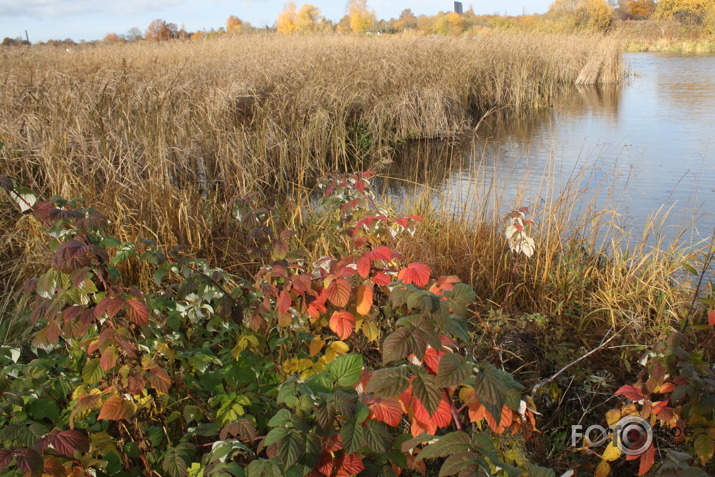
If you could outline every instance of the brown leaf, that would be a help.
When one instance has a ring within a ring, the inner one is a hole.
[[[114,421],[131,418],[135,413],[135,405],[129,401],[125,401],[120,395],[114,395],[107,399],[102,406],[99,414],[98,419],[105,419]]]
[[[147,307],[144,303],[137,300],[127,300],[125,310],[127,315],[136,325],[141,326],[148,324],[149,311]]]

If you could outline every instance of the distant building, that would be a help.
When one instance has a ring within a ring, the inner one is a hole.
[[[457,2],[456,0],[454,3],[454,12],[458,14],[463,14],[463,7],[462,2]]]

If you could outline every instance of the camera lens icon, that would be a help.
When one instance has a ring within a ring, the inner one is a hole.
[[[623,454],[631,456],[637,456],[643,454],[649,449],[653,442],[653,430],[648,420],[636,415],[630,415],[621,418],[615,426],[614,435],[615,444]]]

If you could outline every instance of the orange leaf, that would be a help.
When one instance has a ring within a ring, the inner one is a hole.
[[[511,425],[513,417],[513,412],[507,406],[503,406],[500,417],[500,422],[497,424],[495,419],[493,415],[486,410],[485,417],[489,425],[494,432],[499,433],[503,433],[505,430],[505,428]]]
[[[715,327],[715,309],[708,311],[708,322],[711,327]]]
[[[645,475],[650,470],[654,463],[655,457],[655,447],[652,443],[651,445],[640,457],[640,462],[639,471],[637,475]]]
[[[442,392],[442,398],[434,414],[430,416],[427,410],[418,399],[412,399],[411,403],[413,411],[414,418],[427,428],[429,434],[434,435],[437,429],[437,428],[444,427],[450,424],[452,416],[451,413],[451,400],[447,398],[446,394]]]
[[[428,266],[418,262],[409,263],[406,269],[401,270],[398,274],[398,279],[402,280],[404,284],[414,284],[423,288],[428,283],[430,276],[431,270]]]
[[[487,413],[486,407],[485,407],[475,399],[469,403],[469,409],[468,413],[469,415],[470,421],[475,423],[480,421],[486,417]]]
[[[373,283],[377,284],[378,285],[387,285],[392,282],[391,281],[390,277],[386,274],[382,272],[377,272],[372,278]]]
[[[435,349],[430,347],[425,351],[423,362],[433,373],[437,373],[439,367],[439,363],[444,352]]]
[[[119,395],[112,396],[103,404],[99,414],[98,419],[114,420],[114,421],[131,418],[135,412],[135,408],[132,402],[124,401]]]
[[[336,306],[339,307],[345,307],[348,303],[351,291],[351,285],[347,280],[339,278],[331,282],[326,291],[328,300]]]
[[[458,276],[440,276],[435,283],[430,287],[430,292],[440,295],[444,290],[451,290],[454,288],[454,284],[461,282]]]
[[[373,303],[373,290],[371,285],[360,285],[357,290],[357,313],[364,316],[369,314],[371,308]]]
[[[138,326],[142,326],[148,323],[149,311],[145,304],[137,300],[129,300],[125,303],[127,304],[126,311],[127,316]]]
[[[357,260],[357,270],[359,274],[362,278],[368,278],[371,268],[371,262],[369,258],[363,256]]]
[[[617,390],[615,394],[619,394],[623,395],[632,401],[639,401],[643,399],[643,395],[639,389],[631,385],[625,385]]]
[[[352,334],[356,323],[355,319],[351,313],[344,311],[335,311],[333,314],[329,322],[330,329],[336,333],[341,340],[344,340]]]
[[[403,412],[401,403],[393,399],[373,398],[366,398],[365,401],[367,403],[370,410],[370,414],[369,419],[379,421],[394,427],[399,426]]]

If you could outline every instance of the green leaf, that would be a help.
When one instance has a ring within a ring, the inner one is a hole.
[[[162,461],[162,468],[166,473],[172,477],[187,477],[187,464],[182,456],[180,451],[175,448],[170,448],[165,455]]]
[[[303,434],[297,430],[291,430],[280,442],[278,448],[278,454],[287,469],[292,466],[303,456],[305,449],[305,439]]]
[[[439,473],[439,477],[455,475],[471,467],[474,473],[473,475],[476,475],[476,471],[475,466],[480,466],[489,471],[489,467],[483,459],[478,459],[471,451],[462,451],[451,455],[444,461]]]
[[[183,410],[183,415],[184,419],[188,424],[194,421],[199,422],[199,421],[203,415],[203,413],[199,407],[194,405],[186,405]]]
[[[412,373],[411,369],[405,365],[404,367],[388,368],[375,371],[368,382],[365,391],[373,394],[379,397],[390,398],[401,395],[410,385],[410,377]]]
[[[360,379],[363,366],[363,361],[362,356],[355,354],[349,354],[339,357],[327,365],[327,370],[334,379],[338,386],[347,387],[353,387]]]
[[[86,363],[82,370],[82,378],[85,383],[90,384],[96,384],[100,382],[104,376],[104,371],[100,363],[100,359],[89,359]]]
[[[329,401],[329,406],[342,416],[349,418],[355,413],[358,397],[356,392],[348,393],[338,389],[331,397]]]
[[[285,426],[292,422],[293,414],[289,410],[285,409],[281,409],[268,421],[268,426],[271,427]]]
[[[438,457],[444,457],[461,452],[470,450],[472,444],[469,435],[462,431],[455,431],[441,437],[434,443],[427,446],[421,450],[417,457],[416,461]]]
[[[411,309],[416,309],[420,311],[424,314],[430,314],[433,312],[438,310],[440,306],[439,299],[436,295],[426,290],[420,290],[410,293],[407,299],[407,306]]]
[[[269,432],[266,436],[263,443],[266,447],[284,438],[290,431],[290,429],[286,427],[276,427]]]
[[[387,336],[383,342],[383,364],[387,364],[391,362],[400,360],[405,358],[412,352],[411,342],[412,334],[411,330],[404,328],[399,328],[399,329]]]
[[[448,387],[460,385],[468,378],[472,371],[471,366],[460,356],[455,353],[445,353],[442,357],[440,361],[436,379],[437,381],[437,385],[441,387]]]
[[[356,425],[354,421],[349,421],[344,424],[340,431],[340,435],[346,452],[351,453],[359,451],[363,446],[365,442],[364,433],[364,428],[360,425]]]
[[[437,385],[435,376],[431,375],[424,371],[420,371],[412,381],[412,395],[419,400],[431,416],[436,412],[442,398],[443,392],[441,388]]]
[[[59,409],[54,401],[47,399],[37,399],[29,403],[27,408],[30,414],[37,420],[45,419],[45,418],[49,419],[54,423],[59,422]]]
[[[529,477],[556,477],[554,470],[544,467],[539,466],[531,463],[526,463],[526,469],[528,473]]]
[[[366,423],[363,433],[365,445],[371,450],[377,454],[383,454],[388,452],[391,447],[391,435],[387,427],[384,423],[373,420],[371,420]]]

